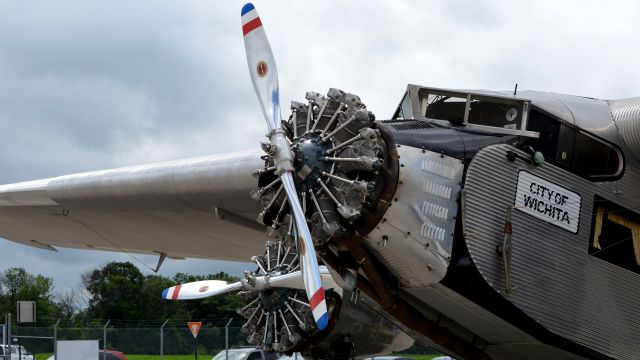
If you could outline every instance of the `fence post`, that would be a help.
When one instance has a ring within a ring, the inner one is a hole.
[[[164,343],[163,338],[164,340],[163,332],[164,334],[164,328],[168,321],[168,318],[162,325],[160,329],[160,360],[163,360],[163,347]]]
[[[3,328],[2,342],[2,346],[4,346],[8,343],[7,332],[7,314],[5,314],[5,322],[3,325],[2,330]],[[4,358],[4,351],[3,352],[3,360]],[[2,349],[4,350],[4,348]]]
[[[225,327],[225,360],[228,360],[229,339],[228,328],[233,319],[233,316],[228,322]]]
[[[11,328],[11,318],[12,314],[9,312],[7,315],[6,325],[7,327],[7,341],[8,343],[4,345],[7,345],[9,350],[9,359],[11,356],[11,347],[12,343]],[[5,352],[6,354],[6,349]]]
[[[107,334],[107,326],[109,325],[110,321],[110,319],[109,319],[103,328],[103,354],[102,359],[105,360],[106,360]]]
[[[59,325],[60,319],[57,319],[57,320],[54,326],[53,332],[54,350],[54,359],[57,359],[57,330]]]

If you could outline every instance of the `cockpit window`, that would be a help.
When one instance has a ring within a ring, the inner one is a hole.
[[[463,127],[471,131],[478,131],[488,133],[516,135],[526,137],[538,137],[537,133],[525,131],[529,110],[530,100],[519,98],[515,96],[497,92],[453,90],[428,87],[409,84],[401,102],[394,113],[393,120],[425,119],[432,121],[448,123],[457,127]]]
[[[394,120],[397,119],[413,119],[413,112],[410,95],[409,92],[406,92],[393,118]]]
[[[619,149],[610,144],[587,133],[563,123],[539,111],[532,110],[527,129],[541,133],[539,139],[532,140],[532,145],[534,149],[543,153],[546,160],[578,175],[593,181],[604,181],[617,179],[622,173],[624,166],[622,154]]]

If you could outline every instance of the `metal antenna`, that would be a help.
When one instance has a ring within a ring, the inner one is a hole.
[[[518,83],[516,83],[514,89],[513,96],[516,96],[517,93]]]

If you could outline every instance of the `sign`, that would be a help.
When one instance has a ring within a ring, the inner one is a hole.
[[[518,210],[553,225],[574,233],[578,232],[579,221],[581,205],[581,198],[579,194],[548,180],[542,178],[523,170],[518,173],[518,181],[515,199],[514,200],[514,207]]]
[[[99,340],[74,340],[72,341],[57,341],[57,358],[68,360],[99,360]]]
[[[197,336],[201,327],[202,323],[200,322],[188,322],[188,326],[194,338],[197,338]]]
[[[17,301],[17,323],[31,323],[36,322],[36,305],[35,301]]]

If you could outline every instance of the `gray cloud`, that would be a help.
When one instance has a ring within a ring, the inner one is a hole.
[[[264,125],[247,73],[238,15],[243,2],[73,1],[42,1],[0,3],[0,182],[7,183],[111,167],[246,149],[263,139]],[[457,88],[511,89],[516,81],[524,88],[609,98],[631,97],[640,94],[640,74],[635,70],[640,58],[636,44],[640,26],[636,19],[640,5],[634,1],[611,2],[416,1],[349,1],[326,0],[321,2],[281,1],[256,1],[278,62],[284,111],[290,100],[301,100],[307,90],[324,91],[333,86],[359,94],[380,119],[391,115],[408,83]],[[112,260],[131,260],[126,254],[66,250],[53,254],[0,240],[0,269],[22,265],[35,272],[53,275],[59,290],[78,284],[78,273]],[[184,268],[202,274],[224,268],[237,275],[245,265],[190,260],[168,262],[163,270],[166,275]],[[140,257],[143,263],[154,265],[155,257]]]

